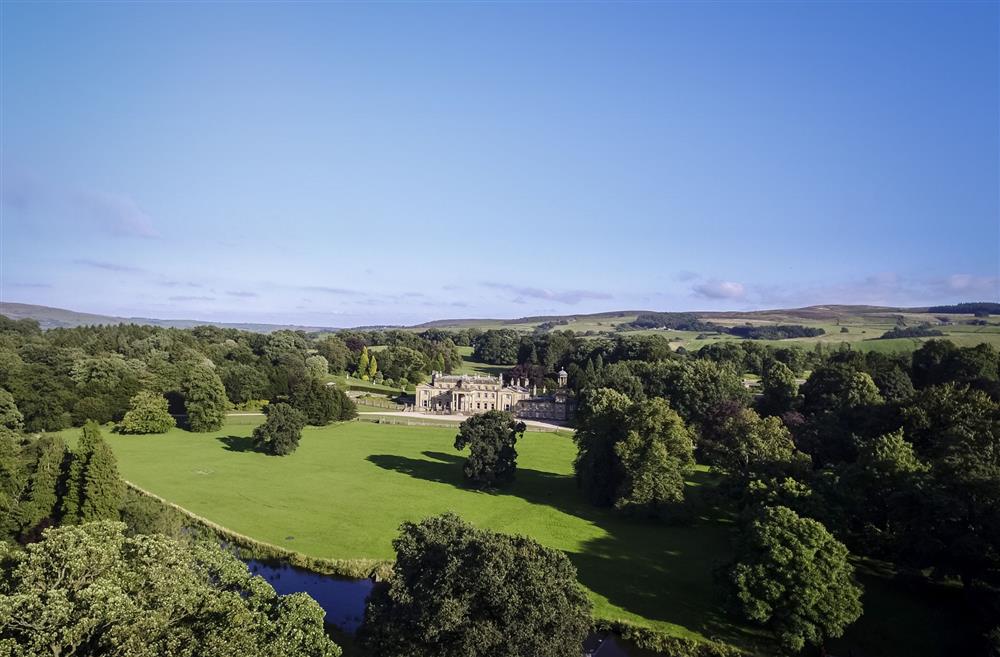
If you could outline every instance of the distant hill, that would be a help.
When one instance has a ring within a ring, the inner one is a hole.
[[[99,325],[134,324],[176,328],[190,328],[196,326],[210,325],[262,333],[268,333],[279,330],[303,330],[309,332],[337,330],[331,327],[316,327],[292,325],[253,323],[232,323],[187,319],[169,320],[138,317],[119,317],[80,312],[58,308],[28,304],[0,302],[0,315],[4,315],[12,319],[35,319],[43,329],[62,328],[70,328],[78,326]]]

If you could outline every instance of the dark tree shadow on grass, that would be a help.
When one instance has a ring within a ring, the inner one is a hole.
[[[222,443],[227,451],[238,452],[249,452],[258,451],[254,444],[253,438],[248,436],[242,436],[228,435],[230,436],[217,437],[217,440]]]
[[[512,485],[482,492],[465,484],[462,468],[465,458],[461,455],[424,450],[421,458],[384,454],[370,455],[368,460],[381,468],[481,494],[515,496],[533,504],[545,505],[584,520],[600,528],[606,535],[585,543],[580,551],[566,553],[577,569],[580,582],[622,609],[649,619],[676,624],[710,637],[748,647],[767,642],[760,633],[741,625],[726,613],[724,601],[715,580],[714,572],[730,560],[733,526],[729,512],[708,502],[711,497],[701,492],[714,483],[711,475],[698,471],[691,476],[688,491],[695,507],[691,524],[678,526],[620,517],[611,510],[592,506],[585,501],[572,476],[518,467]]]

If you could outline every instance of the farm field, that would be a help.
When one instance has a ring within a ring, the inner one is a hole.
[[[461,454],[452,448],[455,429],[388,425],[354,422],[305,430],[300,448],[288,458],[271,457],[252,451],[248,436],[260,417],[230,417],[222,431],[199,435],[177,429],[157,436],[128,436],[106,433],[125,479],[237,532],[315,557],[392,559],[391,542],[401,522],[453,510],[478,526],[531,536],[545,545],[565,551],[578,569],[580,582],[589,590],[597,618],[622,619],[684,637],[715,638],[740,645],[757,654],[768,654],[767,643],[758,632],[735,623],[725,613],[712,572],[729,559],[734,522],[729,514],[702,501],[697,520],[690,526],[672,527],[619,519],[608,511],[588,506],[580,497],[571,474],[575,448],[569,435],[528,432],[519,444],[518,477],[512,488],[492,494],[462,487]],[[935,609],[934,601],[902,601],[886,580],[866,580],[866,602],[874,609],[902,609],[903,618],[887,626],[877,615],[864,617],[843,645],[882,654],[882,648],[906,646],[912,655],[946,654],[951,636],[932,627],[961,628],[961,621]],[[714,477],[702,468],[687,482],[695,500],[713,483]],[[64,432],[72,443],[79,430]]]

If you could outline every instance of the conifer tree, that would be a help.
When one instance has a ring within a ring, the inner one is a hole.
[[[368,368],[367,373],[368,380],[373,380],[378,372],[378,365],[377,360],[374,354],[371,354],[369,360]]]
[[[119,507],[124,493],[113,452],[101,435],[99,426],[91,420],[84,426],[82,435],[77,447],[72,453],[62,506],[63,523],[76,524],[98,520],[118,519]]]
[[[369,355],[367,347],[363,347],[361,353],[358,364],[357,371],[358,377],[364,379],[368,379],[369,359]]]
[[[28,457],[32,462],[32,470],[28,493],[28,499],[19,505],[18,520],[22,534],[33,532],[45,521],[56,514],[58,503],[57,488],[63,472],[63,465],[66,453],[66,445],[60,437],[44,436],[31,445]]]

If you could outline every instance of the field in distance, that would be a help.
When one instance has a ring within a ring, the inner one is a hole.
[[[518,475],[512,487],[496,493],[477,492],[463,487],[462,454],[453,449],[454,429],[353,422],[304,430],[301,447],[291,456],[276,458],[252,451],[248,436],[260,417],[231,417],[222,431],[199,435],[176,429],[161,435],[139,436],[106,435],[117,456],[122,477],[193,512],[240,533],[314,557],[392,559],[391,543],[401,522],[453,510],[478,526],[531,536],[545,545],[565,551],[578,569],[580,582],[589,590],[596,618],[621,619],[690,638],[716,638],[739,645],[758,655],[770,653],[759,634],[726,615],[713,572],[731,558],[732,514],[707,502],[701,493],[714,485],[715,478],[702,467],[690,479],[687,488],[699,505],[698,518],[689,526],[671,526],[624,519],[585,503],[571,474],[575,448],[570,435],[528,432],[519,443]],[[917,600],[899,595],[887,580],[865,577],[867,613],[851,631],[846,647],[869,654],[947,655],[951,634],[940,628],[962,628],[961,619],[951,618],[941,600]],[[72,443],[80,430],[68,430],[64,434]]]
[[[703,320],[727,327],[742,325],[766,326],[771,325],[798,325],[825,330],[821,336],[776,340],[756,340],[763,344],[812,348],[817,342],[834,348],[845,342],[855,349],[864,351],[901,352],[913,351],[929,338],[875,339],[901,324],[910,327],[925,325],[942,333],[942,338],[950,340],[959,346],[974,346],[984,342],[1000,347],[1000,317],[995,315],[985,320],[985,325],[971,325],[974,315],[953,313],[931,313],[922,308],[914,309],[868,306],[829,305],[779,310],[715,312],[695,312],[687,313]],[[510,320],[441,320],[413,327],[414,331],[433,327],[451,331],[467,328],[490,329],[510,329],[526,333],[538,331],[570,330],[576,333],[597,336],[618,334],[621,326],[629,324],[645,311],[623,311],[595,314],[533,317]],[[744,340],[737,336],[706,332],[660,329],[632,330],[628,334],[659,334],[670,338],[676,346],[695,351],[706,344]]]

